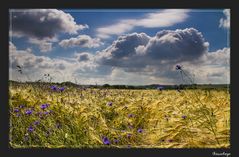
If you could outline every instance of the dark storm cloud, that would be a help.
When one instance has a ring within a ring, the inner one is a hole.
[[[27,36],[33,38],[41,39],[48,38],[53,38],[58,34],[56,33],[64,32],[62,33],[76,34],[78,30],[81,30],[89,27],[86,25],[79,25],[75,22],[73,17],[71,15],[64,12],[60,10],[54,9],[23,9],[19,10],[11,10],[11,22],[13,35],[23,36]]]
[[[144,33],[136,34],[138,33],[129,34],[121,36],[110,46],[101,52],[98,52],[99,55],[98,60],[101,64],[109,65],[117,67],[123,67],[129,71],[136,71],[141,70],[147,66],[151,66],[160,67],[161,65],[172,64],[176,64],[177,62],[188,61],[192,61],[197,59],[207,52],[209,44],[205,41],[201,33],[197,30],[193,28],[187,28],[182,30],[178,29],[174,31],[172,30],[166,30],[158,32],[155,36],[151,37],[148,36]]]
[[[151,37],[148,36],[144,33],[139,33],[141,34],[135,33],[133,33],[131,34],[121,36],[115,41],[114,41],[112,45],[105,50],[105,52],[109,54],[111,56],[106,56],[113,59],[115,58],[120,59],[126,57],[131,57],[135,55],[136,54],[135,49],[137,46],[142,45],[146,45]]]
[[[120,67],[126,67],[124,68],[131,67],[142,67],[146,66],[142,64],[142,58],[137,57],[136,50],[137,47],[140,46],[145,46],[148,42],[150,39],[150,38],[147,34],[143,33],[134,33],[130,34],[119,36],[117,40],[112,43],[113,44],[101,52],[98,52],[97,58],[100,63],[100,64],[113,66]]]

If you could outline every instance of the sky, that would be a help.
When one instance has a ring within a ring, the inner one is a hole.
[[[180,65],[188,76],[192,78],[194,83],[203,84],[230,84],[230,9],[224,9],[130,9],[100,9],[96,10],[78,9],[10,9],[9,40],[9,79],[17,81],[28,81],[47,80],[44,74],[49,74],[52,78],[52,82],[61,82],[70,81],[79,84],[114,84],[137,85],[160,84],[177,84],[190,83],[175,68],[176,65]],[[22,70],[22,74],[17,71],[17,66],[21,66]]]

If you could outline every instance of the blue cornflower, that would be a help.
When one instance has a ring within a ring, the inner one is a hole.
[[[115,144],[118,144],[119,142],[119,140],[115,138],[114,141]]]
[[[182,70],[182,69],[181,65],[176,65],[175,69],[178,70]]]
[[[55,86],[51,86],[51,89],[55,91],[57,90],[57,87]]]
[[[128,133],[127,136],[127,138],[129,138],[133,135],[129,133]]]
[[[138,133],[142,133],[143,131],[141,128],[137,130]]]
[[[185,119],[188,117],[184,115],[183,114],[182,118]]]
[[[29,109],[24,112],[28,115],[31,115],[32,114],[32,110]]]
[[[34,129],[31,125],[28,129],[29,132],[33,132],[34,130]]]
[[[35,120],[34,125],[39,125],[40,123],[40,121],[36,121]]]
[[[45,109],[50,106],[48,105],[50,104],[43,104],[39,107],[44,110]]]
[[[134,114],[128,114],[129,119],[130,118],[134,117]]]
[[[108,102],[107,104],[108,106],[112,106],[113,103],[112,102]]]
[[[108,138],[107,137],[103,137],[103,143],[106,145],[110,145],[110,142]]]
[[[58,89],[62,92],[63,92],[65,88],[63,87],[59,88]]]
[[[19,112],[19,110],[20,109],[16,108],[15,107],[14,112]]]
[[[47,115],[51,112],[48,111],[45,111],[44,114]]]

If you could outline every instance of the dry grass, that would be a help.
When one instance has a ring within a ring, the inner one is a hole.
[[[124,147],[151,148],[228,148],[230,144],[230,96],[227,90],[183,90],[179,92],[175,90],[165,90],[161,91],[155,90],[120,90],[114,89],[110,90],[106,89],[88,89],[84,90],[71,87],[67,87],[63,92],[52,91],[49,86],[34,86],[26,84],[19,86],[10,85],[10,145],[15,148],[24,147],[40,147],[57,148],[61,147],[72,148],[80,148],[85,147],[89,148],[110,147],[126,148]],[[53,111],[47,114],[42,113],[42,117],[40,117],[42,110],[39,105],[47,103],[51,105],[45,111]],[[110,145],[105,145],[102,140],[102,136],[106,136],[110,140]],[[34,110],[31,115],[25,115],[26,108]],[[35,129],[31,133],[27,130],[31,126]],[[40,125],[34,125],[34,121],[39,121]],[[26,105],[23,109],[18,107],[22,104]],[[112,102],[112,106],[107,105],[108,102]],[[138,133],[138,129],[142,129],[142,133]],[[19,112],[14,112],[14,109],[19,109]],[[129,118],[129,114],[134,115]],[[118,142],[114,142],[117,138]]]

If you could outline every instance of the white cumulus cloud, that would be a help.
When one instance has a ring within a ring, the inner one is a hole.
[[[79,31],[90,27],[86,24],[78,24],[76,23],[74,18],[69,14],[64,12],[64,11],[56,9],[11,9],[10,12],[10,35],[14,37],[25,37],[27,38],[29,43],[33,44],[38,46],[41,52],[47,52],[52,50],[52,42],[56,42],[57,38],[60,33],[75,34]]]
[[[223,11],[225,18],[221,18],[219,22],[219,27],[224,28],[230,28],[230,9],[224,9]]]
[[[59,43],[60,46],[65,48],[68,47],[77,47],[75,46],[90,48],[95,48],[100,46],[104,44],[99,40],[101,39],[97,38],[91,38],[90,36],[86,35],[80,35],[75,38],[65,39],[60,42]]]

